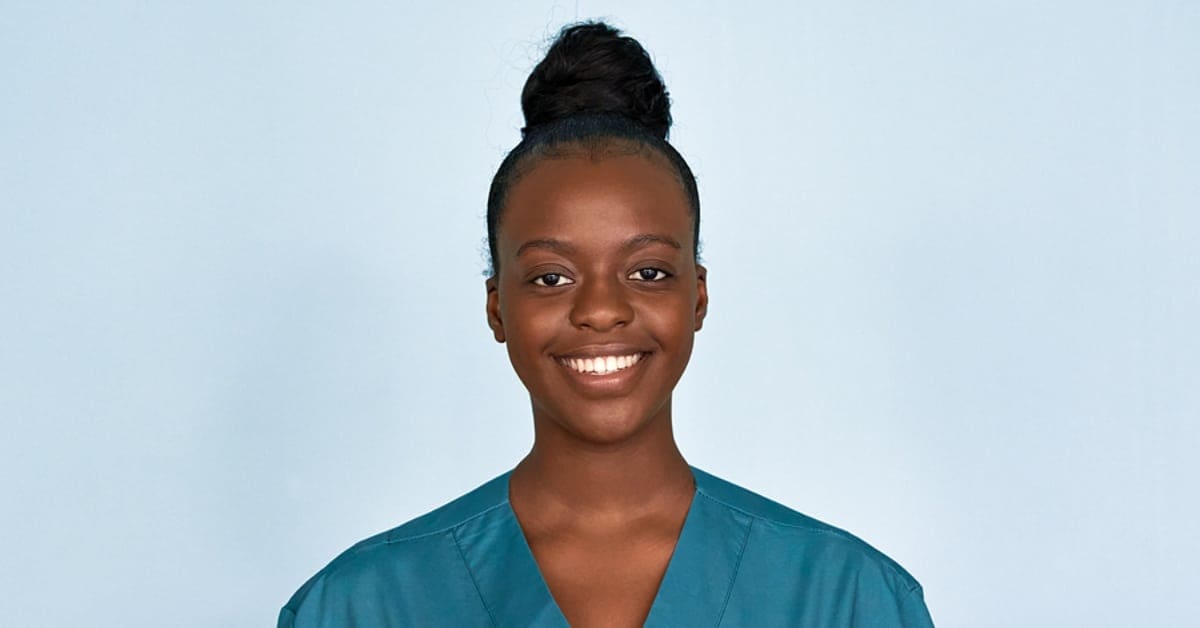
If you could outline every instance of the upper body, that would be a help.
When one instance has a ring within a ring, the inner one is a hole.
[[[689,467],[673,435],[672,399],[708,310],[707,272],[699,259],[700,204],[696,180],[686,161],[667,140],[671,119],[667,91],[649,56],[637,41],[600,22],[566,27],[528,79],[521,97],[526,123],[522,140],[502,161],[488,194],[487,228],[492,267],[485,283],[485,314],[494,340],[504,344],[514,370],[529,393],[534,424],[534,445],[513,471],[425,517],[355,546],[307,583],[280,614],[280,626],[294,628],[453,625],[620,627],[650,625],[928,626],[929,621],[917,583],[893,562],[855,538]]]
[[[932,626],[919,583],[895,562],[856,537],[694,468],[695,490],[683,528],[644,625],[661,626],[920,628]],[[453,626],[544,627],[568,625],[539,571],[508,499],[508,472],[439,509],[353,546],[313,577],[292,598],[280,613],[278,628],[375,628],[409,626]]]

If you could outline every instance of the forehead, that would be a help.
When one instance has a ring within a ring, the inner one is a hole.
[[[507,197],[498,236],[502,253],[509,254],[525,240],[539,238],[569,239],[599,246],[624,242],[631,234],[660,233],[671,235],[680,242],[691,242],[691,220],[685,195],[678,179],[669,165],[658,159],[638,153],[596,156],[584,154],[542,159],[513,184]]]

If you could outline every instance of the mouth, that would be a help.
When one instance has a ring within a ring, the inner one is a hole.
[[[630,353],[609,355],[599,355],[584,357],[576,357],[562,356],[555,358],[559,363],[571,370],[581,374],[596,377],[613,374],[631,368],[648,356],[649,352],[634,352]]]

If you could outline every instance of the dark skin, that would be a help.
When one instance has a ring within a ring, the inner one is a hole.
[[[497,274],[487,281],[487,318],[496,340],[506,344],[513,367],[531,394],[536,442],[510,478],[510,502],[552,596],[572,626],[642,626],[656,596],[694,495],[693,475],[674,442],[671,420],[671,395],[690,358],[694,333],[700,329],[707,309],[706,270],[695,262],[691,218],[683,189],[671,166],[656,153],[622,151],[599,154],[581,151],[572,156],[541,159],[510,188],[497,236]]]

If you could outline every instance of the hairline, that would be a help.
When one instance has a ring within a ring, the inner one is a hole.
[[[698,229],[699,207],[693,203],[684,174],[661,143],[668,146],[666,140],[653,137],[631,137],[614,134],[603,134],[557,142],[535,144],[525,152],[519,154],[510,168],[501,203],[496,208],[495,230],[497,249],[499,240],[498,236],[511,190],[520,180],[534,170],[539,163],[546,160],[560,160],[586,158],[594,162],[621,156],[640,156],[667,169],[678,184],[692,224],[693,256],[699,261],[699,240]],[[490,267],[487,274],[493,277],[498,274],[499,261],[495,255],[489,254]]]

